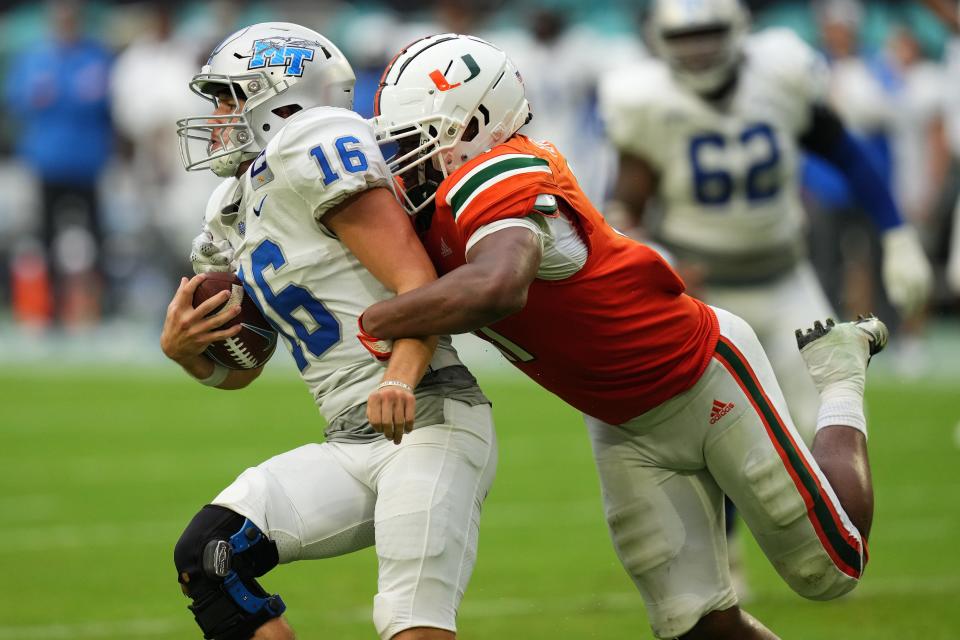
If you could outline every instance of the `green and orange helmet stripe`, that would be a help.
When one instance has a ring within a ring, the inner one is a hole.
[[[417,45],[425,40],[436,37],[434,35],[429,35],[416,40],[401,49],[386,66],[380,80],[379,85],[374,97],[374,116],[380,117],[380,101],[382,92],[384,88],[388,83],[387,79],[397,62]],[[429,45],[421,48],[403,61],[398,69],[397,76],[391,84],[396,84],[404,70],[417,56],[431,47],[444,42],[455,39],[456,35],[451,37],[441,38],[436,40]]]

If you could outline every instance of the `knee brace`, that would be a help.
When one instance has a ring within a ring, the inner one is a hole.
[[[251,522],[235,512],[220,506],[207,505],[193,518],[176,545],[174,559],[183,592],[194,601],[189,607],[206,638],[214,640],[249,640],[260,626],[283,613],[286,608],[280,597],[266,593],[255,580],[278,564],[278,553],[275,545]]]

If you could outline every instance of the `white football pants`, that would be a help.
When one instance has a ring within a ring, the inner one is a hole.
[[[731,607],[738,602],[730,581],[724,530],[723,493],[731,498],[764,552],[784,580],[799,594],[810,599],[832,599],[856,586],[866,558],[861,538],[840,505],[835,494],[794,427],[770,365],[753,331],[742,319],[716,308],[722,333],[716,354],[698,382],[689,390],[621,426],[613,426],[587,416],[586,420],[600,477],[607,521],[618,557],[642,594],[656,637],[673,638],[690,630],[706,613]]]
[[[490,405],[471,406],[448,398],[444,403],[445,424],[420,427],[405,435],[400,446],[384,438],[368,443],[337,443],[309,444],[277,456],[247,470],[211,502],[246,516],[277,544],[280,562],[332,557],[375,545],[379,560],[378,592],[374,598],[374,623],[381,638],[387,640],[404,629],[425,626],[456,631],[456,613],[476,560],[480,510],[495,475],[497,452]],[[318,594],[317,607],[323,606],[323,594]]]

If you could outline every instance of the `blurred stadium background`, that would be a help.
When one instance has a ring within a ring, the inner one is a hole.
[[[1,2],[0,11],[0,487],[0,563],[8,590],[0,602],[0,640],[197,637],[172,566],[172,546],[190,515],[245,467],[321,435],[322,423],[285,353],[275,358],[265,378],[241,394],[216,393],[192,383],[161,356],[157,343],[163,313],[180,275],[189,273],[189,240],[196,234],[214,175],[181,171],[173,120],[207,109],[186,86],[212,47],[237,26],[265,20],[299,21],[320,31],[342,47],[358,72],[357,110],[367,115],[380,69],[401,46],[425,33],[451,31],[478,33],[508,50],[524,74],[536,116],[532,133],[550,138],[572,159],[592,197],[603,203],[616,166],[594,109],[593,87],[600,72],[646,53],[638,34],[644,3],[621,0],[486,0],[479,2],[393,0],[389,2]],[[805,603],[784,587],[753,544],[745,549],[752,594],[749,608],[787,639],[960,639],[960,559],[955,542],[960,535],[960,291],[951,288],[950,260],[960,261],[956,204],[960,183],[960,42],[921,2],[750,2],[756,25],[785,25],[829,52],[857,81],[835,88],[836,106],[863,135],[878,143],[904,210],[919,229],[937,274],[937,292],[926,318],[901,325],[889,351],[872,367],[868,398],[877,505],[870,566],[862,586],[850,597],[828,604]],[[615,558],[606,535],[588,444],[576,413],[515,374],[479,341],[462,340],[466,358],[494,401],[502,454],[498,478],[484,513],[479,561],[461,613],[461,638],[597,638],[650,637],[640,600]],[[265,582],[288,602],[291,620],[303,638],[369,638],[375,635],[368,616],[375,587],[375,555],[368,552],[333,560],[280,567]],[[843,258],[839,267],[821,264],[839,310],[887,309],[873,273],[869,234],[816,235],[818,221],[832,203],[810,196],[813,256],[831,242]],[[69,54],[53,58],[47,52],[58,37]]]

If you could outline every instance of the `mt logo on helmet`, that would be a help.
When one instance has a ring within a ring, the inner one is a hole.
[[[314,59],[315,49],[304,46],[296,46],[292,40],[272,38],[273,39],[257,40],[253,42],[253,54],[247,68],[250,70],[263,68],[267,66],[284,66],[286,75],[299,77],[303,75],[304,63]],[[316,47],[321,43],[313,43]]]

